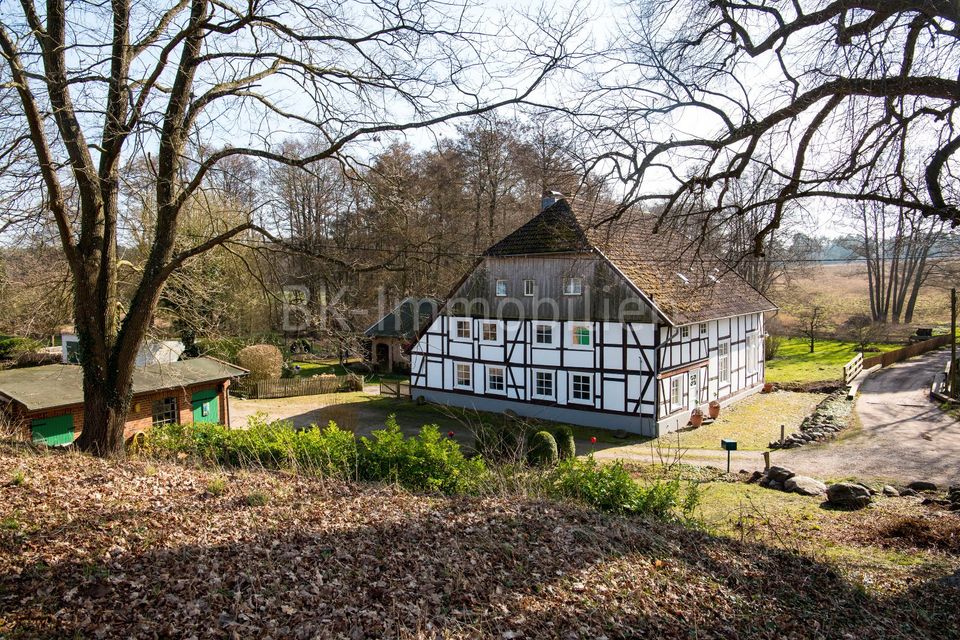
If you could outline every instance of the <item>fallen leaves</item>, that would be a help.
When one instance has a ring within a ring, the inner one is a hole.
[[[28,470],[30,485],[0,487],[0,521],[17,516],[18,528],[0,530],[0,636],[344,638],[553,638],[698,637],[702,638],[839,636],[872,637],[921,636],[944,629],[960,600],[956,589],[922,587],[891,597],[872,596],[811,559],[755,544],[740,544],[674,525],[604,515],[574,506],[512,497],[473,499],[411,495],[391,487],[344,484],[279,473],[201,470],[171,464],[96,460],[75,454],[28,456],[0,448],[0,467],[20,466]],[[245,498],[255,494],[270,496],[266,503],[251,509]],[[216,477],[225,480],[218,496],[207,490]]]

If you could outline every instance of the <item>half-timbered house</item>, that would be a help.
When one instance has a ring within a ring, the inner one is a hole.
[[[724,405],[759,390],[764,381],[764,314],[776,306],[698,243],[675,234],[655,233],[647,218],[596,221],[574,211],[564,198],[546,195],[540,214],[487,250],[471,272],[461,280],[435,319],[420,335],[411,353],[412,394],[431,402],[520,415],[658,436],[687,424],[692,410],[715,400]]]

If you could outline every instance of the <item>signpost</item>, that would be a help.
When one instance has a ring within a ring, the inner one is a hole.
[[[728,439],[721,439],[721,447],[727,451],[727,474],[731,473],[730,472],[731,466],[731,451],[737,450],[737,441]]]

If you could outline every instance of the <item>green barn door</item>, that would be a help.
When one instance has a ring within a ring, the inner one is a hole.
[[[31,421],[32,433],[32,438],[34,442],[45,444],[49,446],[71,444],[74,439],[74,424],[72,413],[59,416],[41,419],[35,419]]]
[[[191,399],[193,415],[193,421],[196,423],[219,423],[219,404],[218,391],[214,389],[199,391],[193,394]]]

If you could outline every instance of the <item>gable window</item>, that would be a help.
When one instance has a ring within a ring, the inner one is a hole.
[[[156,426],[179,423],[177,401],[175,397],[168,397],[160,400],[153,401],[152,406],[152,425]]]
[[[675,410],[681,408],[682,398],[682,375],[678,375],[670,378],[670,409]]]
[[[591,343],[591,329],[587,326],[576,326],[573,330],[573,344],[580,346],[589,346]]]
[[[690,327],[688,326],[683,326],[680,330],[680,336],[682,339],[686,339],[690,337]]]
[[[507,296],[507,280],[499,279],[496,282],[496,297],[503,297]]]
[[[494,322],[484,322],[482,328],[482,340],[487,341],[496,342],[498,339],[498,324]]]
[[[457,363],[455,371],[455,382],[457,387],[471,387],[471,365],[467,364]]]
[[[534,371],[534,396],[541,398],[548,398],[552,399],[554,394],[554,373],[551,371]]]
[[[699,326],[699,333],[701,337],[706,336],[708,333],[708,327],[707,323],[700,323]]]
[[[725,341],[718,344],[718,361],[719,381],[722,383],[729,383],[730,379],[730,341]]]
[[[549,345],[553,343],[553,326],[541,324],[536,326],[535,343],[538,344],[545,344]]]
[[[524,279],[524,296],[531,297],[535,295],[535,281],[531,279]]]
[[[572,379],[572,399],[580,401],[592,401],[592,375],[586,374],[573,374]]]
[[[471,336],[471,322],[468,320],[457,320],[456,325],[456,332],[457,338],[465,339],[469,339]]]
[[[489,390],[494,391],[503,391],[505,384],[504,368],[491,366],[487,370],[487,385]]]
[[[578,296],[582,294],[582,278],[576,277],[563,278],[563,295],[571,295]]]

